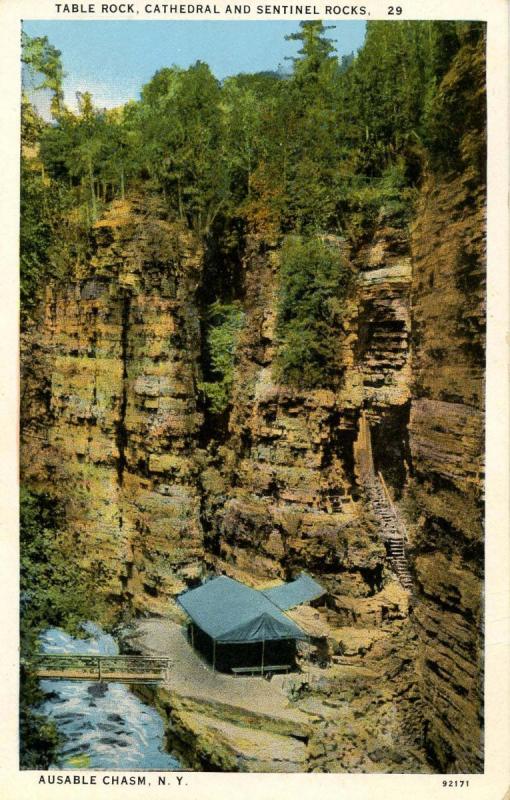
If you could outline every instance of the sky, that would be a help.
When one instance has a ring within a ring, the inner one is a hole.
[[[140,88],[162,67],[176,65],[186,68],[198,60],[205,61],[219,80],[241,72],[276,70],[280,64],[287,64],[285,57],[296,55],[300,43],[285,41],[285,36],[300,29],[298,21],[60,21],[26,21],[22,25],[28,36],[47,36],[51,44],[61,51],[64,70],[67,74],[64,83],[65,103],[75,109],[75,92],[91,91],[95,106],[111,108],[138,97]],[[329,38],[333,39],[339,56],[355,51],[362,45],[365,33],[365,23],[356,21],[339,21],[333,30],[328,31]]]

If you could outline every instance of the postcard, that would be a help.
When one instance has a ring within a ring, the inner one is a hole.
[[[509,788],[508,293],[508,5],[502,1],[344,4],[64,3],[4,0],[2,8],[4,308],[2,346],[3,678],[2,796],[7,798],[88,797],[276,798],[299,793],[303,798],[440,797],[503,798]]]

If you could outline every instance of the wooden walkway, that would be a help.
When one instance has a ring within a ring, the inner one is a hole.
[[[37,654],[30,660],[35,675],[41,679],[62,680],[77,680],[132,683],[158,683],[167,679],[171,663],[170,659],[127,655],[41,654]]]
[[[373,460],[370,427],[364,411],[360,423],[360,435],[358,449],[358,463],[361,483],[364,489],[368,501],[377,519],[380,535],[386,546],[389,563],[404,588],[410,591],[413,586],[413,581],[405,551],[407,536],[406,528],[394,504],[383,477],[379,471],[376,475]]]

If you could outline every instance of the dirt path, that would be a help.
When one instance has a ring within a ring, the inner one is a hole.
[[[142,650],[144,655],[168,657],[172,662],[168,677],[164,684],[166,688],[183,696],[229,704],[254,713],[267,715],[303,724],[308,723],[308,716],[292,707],[284,689],[287,678],[281,675],[275,675],[269,680],[254,676],[235,676],[212,671],[211,667],[205,663],[187,641],[183,627],[169,620],[159,619],[139,620],[134,636],[130,639]]]

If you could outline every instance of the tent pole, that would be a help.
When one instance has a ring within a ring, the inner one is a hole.
[[[216,640],[213,639],[213,672],[215,672],[216,660]]]
[[[261,672],[263,678],[264,672],[264,655],[265,645],[265,641],[263,638],[262,643],[262,653]]]

